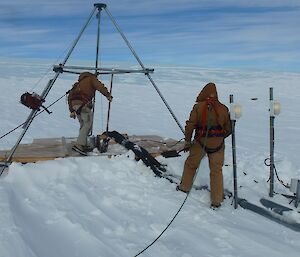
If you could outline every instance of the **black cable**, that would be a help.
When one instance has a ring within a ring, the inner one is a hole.
[[[290,188],[289,184],[287,182],[286,184],[280,179],[278,174],[277,171],[275,164],[273,164],[273,167],[278,181],[286,188]],[[270,158],[266,158],[264,161],[264,164],[269,167],[270,167],[271,164],[270,163],[268,164],[265,162],[268,160],[270,160]],[[266,181],[269,182],[270,178],[269,176],[269,179]]]
[[[150,247],[160,238],[173,222],[183,207],[189,195],[190,191],[189,191],[186,196],[182,204],[177,212],[169,223],[165,228],[154,241],[141,251],[136,255],[133,257],[137,257],[138,256],[144,252]]]
[[[33,117],[31,118],[33,119],[45,111],[47,110],[45,109],[47,109],[55,104],[69,93],[69,91],[67,91],[64,95],[59,98],[44,109],[43,110],[39,112]],[[11,133],[19,128],[25,124],[27,122],[25,122],[21,124],[15,128],[11,130],[5,134],[0,137],[0,140]]]
[[[183,207],[191,191],[192,190],[189,190],[184,200],[179,209],[172,219],[162,232],[159,235],[156,239],[145,248],[136,255],[133,257],[136,257],[143,253],[144,252],[150,247],[160,238],[173,222]],[[206,133],[204,139],[204,143],[202,148],[205,149],[207,141],[208,135],[208,130],[206,130]],[[192,189],[195,179],[197,176],[200,166],[201,165],[199,165],[194,175],[191,187]],[[207,127],[209,127],[211,124],[211,112],[208,113]],[[208,105],[208,110],[212,110],[209,107]]]
[[[289,184],[287,182],[286,184],[281,180],[280,179],[277,172],[275,165],[273,163],[274,167],[274,170],[277,178],[280,183],[286,188],[290,188]]]
[[[21,124],[15,128],[5,134],[0,137],[0,140],[6,136],[14,131],[25,124],[25,122]]]
[[[173,222],[183,207],[186,202],[191,191],[192,190],[189,190],[183,202],[178,210],[174,216],[165,228],[152,243],[151,243],[145,248],[136,255],[133,257],[136,257],[143,253],[144,252],[156,242],[164,233],[170,226]],[[193,179],[191,188],[192,188],[196,177],[199,169],[200,167],[200,165],[199,165],[196,171]],[[171,183],[175,183],[174,182],[173,180],[168,178],[164,176],[162,177],[168,179]],[[205,144],[203,145],[206,145],[206,140],[205,138]]]

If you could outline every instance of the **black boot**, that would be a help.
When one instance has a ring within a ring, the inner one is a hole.
[[[211,204],[210,207],[211,209],[215,210],[221,207],[221,206],[220,202],[219,204]]]
[[[176,186],[176,191],[180,191],[186,193],[188,193],[188,191],[183,190],[179,187],[181,186],[179,185]]]
[[[72,150],[73,150],[84,156],[87,156],[87,153],[82,146],[76,145],[75,144],[72,148]]]

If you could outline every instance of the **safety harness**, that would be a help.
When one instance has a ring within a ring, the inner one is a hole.
[[[225,136],[225,131],[221,125],[217,123],[219,123],[219,116],[217,108],[217,99],[213,98],[208,98],[205,100],[205,104],[206,108],[203,108],[203,110],[201,116],[201,123],[202,125],[197,128],[196,131],[195,140],[200,144],[207,154],[209,154],[214,153],[218,151],[223,147],[224,141],[223,139],[221,143],[219,146],[218,146],[214,148],[210,148],[203,144],[203,138],[221,137],[224,138]],[[216,113],[217,125],[211,125],[212,111],[212,110]]]
[[[81,91],[78,87],[80,83],[81,82],[76,82],[73,86],[69,93],[68,102],[70,103],[74,100],[78,100],[82,102],[82,105],[76,110],[75,111],[77,115],[80,115],[81,111],[84,106],[86,106],[90,108],[92,108],[92,106],[89,106],[91,102],[91,99],[89,99],[88,95]],[[82,81],[84,79],[83,77]]]

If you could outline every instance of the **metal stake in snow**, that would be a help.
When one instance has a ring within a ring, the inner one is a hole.
[[[236,119],[240,118],[241,116],[241,106],[237,104],[234,105],[233,100],[233,95],[230,95],[230,117],[231,121],[232,139],[232,147],[233,167],[233,173],[234,193],[234,208],[237,209],[238,205],[238,201],[237,182],[237,175],[236,156],[236,152],[235,133],[235,125]]]
[[[269,196],[272,197],[273,197],[274,193],[274,125],[275,115],[279,115],[281,107],[279,102],[273,100],[273,88],[270,88],[269,90],[270,106],[270,110],[269,108],[270,114],[270,185]]]

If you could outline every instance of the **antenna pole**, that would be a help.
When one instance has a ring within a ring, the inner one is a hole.
[[[233,167],[233,174],[234,192],[234,208],[237,209],[238,207],[238,197],[237,174],[236,155],[236,150],[235,131],[235,126],[236,120],[233,118],[231,118],[231,124],[232,136],[231,134],[232,140],[232,149]],[[233,95],[230,95],[230,103],[232,106],[234,102],[233,98]],[[231,114],[231,117],[235,116]],[[233,110],[230,111],[233,112]]]
[[[275,117],[274,114],[271,113],[271,109],[270,112],[270,183],[269,196],[272,197],[273,197],[274,193],[274,121]],[[269,97],[271,103],[273,100],[273,88],[270,88],[269,91]]]

